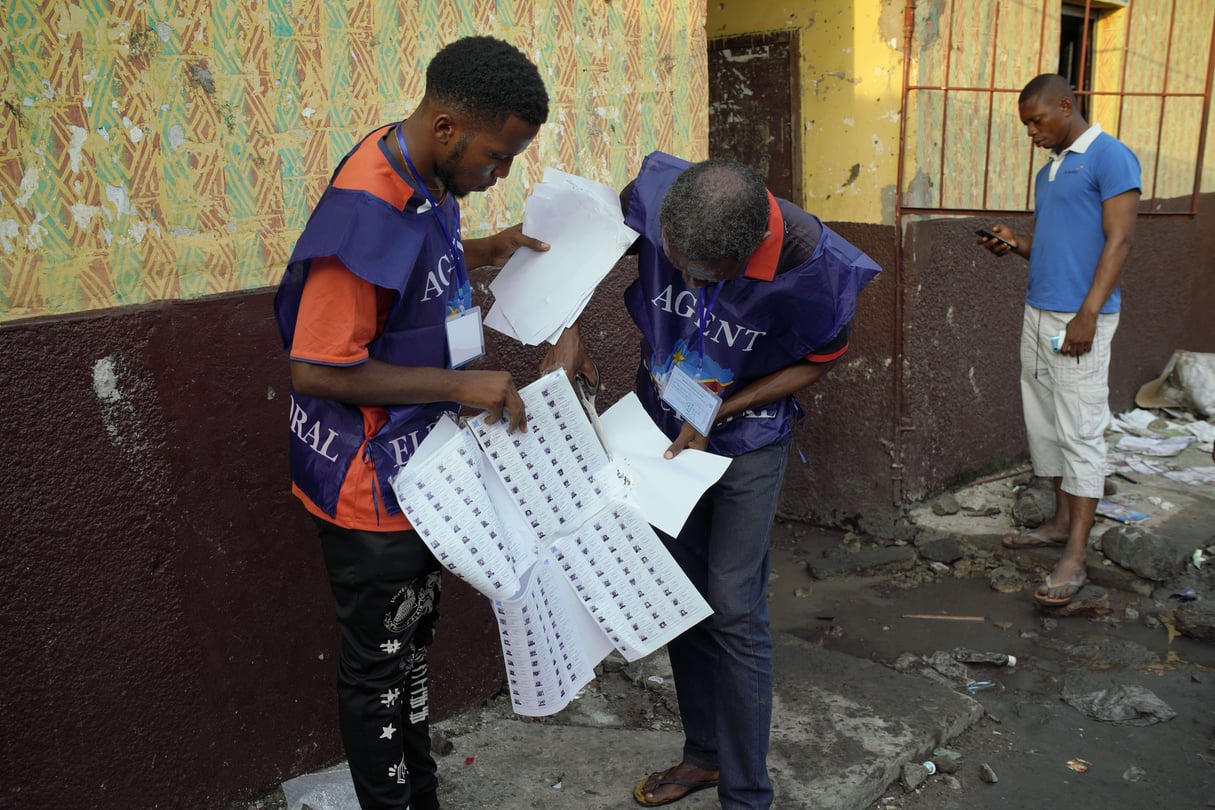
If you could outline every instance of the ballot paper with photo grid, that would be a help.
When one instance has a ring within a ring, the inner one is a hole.
[[[392,483],[405,513],[441,564],[493,601],[514,708],[521,714],[540,715],[559,711],[593,675],[593,667],[614,646],[630,661],[646,656],[712,613],[654,532],[636,487],[659,488],[658,472],[643,482],[636,472],[647,468],[624,459],[609,460],[564,371],[543,377],[519,392],[527,409],[528,431],[508,432],[503,422],[490,424],[485,415],[471,419],[463,429],[446,420],[434,428]],[[729,461],[704,453],[698,477],[680,477],[681,496],[690,504],[724,472]],[[677,532],[686,516],[658,505],[665,528]],[[665,441],[659,433],[643,453],[661,459]],[[640,446],[632,439],[621,446]]]
[[[493,609],[497,621],[508,687],[515,712],[529,716],[541,716],[551,714],[565,707],[581,688],[595,677],[594,666],[612,650],[612,642],[597,629],[590,615],[583,609],[555,561],[546,555],[525,575],[520,593],[510,599],[493,600]]]
[[[520,592],[520,578],[536,561],[536,541],[516,515],[473,435],[466,429],[460,429],[450,417],[443,417],[425,438],[408,464],[393,481],[394,492],[416,531],[441,564],[489,598],[508,598]]]

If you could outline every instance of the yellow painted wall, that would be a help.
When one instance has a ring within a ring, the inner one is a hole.
[[[803,154],[802,169],[803,202],[808,209],[830,221],[893,222],[899,124],[898,117],[902,64],[902,4],[872,0],[802,0],[798,2],[773,2],[769,0],[709,0],[706,27],[708,38],[775,30],[797,29],[800,37],[800,74]]]
[[[976,210],[1024,210],[1032,207],[1032,177],[1047,160],[1046,152],[1032,147],[1016,112],[1019,89],[1036,74],[1058,71],[1061,0],[1025,3],[989,1],[917,3],[911,84],[922,86],[909,94],[904,206]],[[1211,0],[1177,0],[1176,4],[1133,0],[1121,8],[1094,7],[1095,31],[1089,46],[1095,57],[1093,91],[1104,92],[1195,94],[1185,98],[1093,96],[1089,119],[1128,144],[1141,160],[1144,198],[1161,197],[1160,210],[1187,211],[1193,189],[1205,83],[1215,11]],[[1202,190],[1215,191],[1214,148],[1208,141],[1205,151]],[[1212,109],[1209,128],[1215,134],[1215,113]]]
[[[1024,210],[1031,206],[1030,183],[1046,155],[1031,147],[1017,115],[1016,96],[1023,84],[1038,73],[1056,71],[1061,1],[1013,2],[1006,0],[922,0],[916,3],[910,84],[924,86],[909,93],[905,141],[898,144],[902,72],[904,0],[795,0],[710,0],[705,26],[709,38],[794,28],[800,35],[803,189],[806,207],[830,220],[893,223],[898,151],[904,148],[904,206],[990,210]],[[1163,112],[1156,99],[1127,99],[1119,110],[1098,102],[1092,118],[1133,146],[1143,165],[1145,196],[1180,197],[1191,194],[1202,99],[1174,99]],[[1162,91],[1164,56],[1169,49],[1171,3],[1134,0],[1100,17],[1097,30],[1097,89],[1120,88],[1127,16],[1131,18],[1127,91]],[[1215,16],[1212,0],[1177,0],[1176,22],[1171,26],[1170,92],[1202,92]],[[1215,107],[1208,123],[1202,190],[1215,192]],[[1155,137],[1162,118],[1166,135],[1158,151]],[[945,85],[982,90],[934,90]]]
[[[366,130],[408,114],[422,95],[425,65],[442,44],[464,35],[489,34],[511,41],[538,63],[553,102],[550,121],[504,183],[487,195],[472,195],[465,206],[465,233],[474,237],[519,220],[529,186],[551,165],[620,187],[632,176],[645,153],[657,148],[695,158],[707,156],[707,82],[703,0],[246,0],[149,0],[140,3],[103,0],[5,0],[0,43],[0,321],[259,288],[276,283],[291,247],[338,159]]]
[[[1144,197],[1165,200],[1191,195],[1194,187],[1194,159],[1198,146],[1207,63],[1215,17],[1215,4],[1209,0],[1178,0],[1174,3],[1133,2],[1128,8],[1115,11],[1098,18],[1094,91],[1122,86],[1125,74],[1125,91],[1140,93],[1179,93],[1192,95],[1162,101],[1159,97],[1142,96],[1120,99],[1096,96],[1091,118],[1119,137],[1138,154],[1143,171]],[[1205,192],[1215,190],[1215,108],[1209,114],[1202,187]],[[1169,67],[1167,79],[1165,73],[1166,55]],[[1132,47],[1125,48],[1128,34]]]

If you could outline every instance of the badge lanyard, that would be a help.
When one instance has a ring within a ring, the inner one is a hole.
[[[422,191],[442,231],[450,251],[453,264],[453,286],[456,312],[449,315],[446,324],[446,331],[449,355],[452,367],[459,368],[485,353],[484,337],[479,307],[467,307],[461,292],[469,280],[463,256],[446,224],[438,206],[413,163],[403,137],[400,124],[396,130],[397,141],[408,169]]]
[[[724,280],[717,282],[706,307],[704,287],[700,288],[698,322],[698,343],[697,348],[698,356],[697,375],[701,373],[703,365],[704,353],[704,335],[709,315],[725,283]]]
[[[400,124],[396,129],[397,140],[408,169],[416,181],[430,206],[450,248],[454,267],[453,271],[456,291],[460,289],[468,279],[466,272],[460,272],[464,264],[463,256],[445,222],[437,203],[431,195],[425,183],[413,163],[403,137]],[[465,308],[462,299],[457,305],[462,313]]]
[[[704,289],[700,289],[700,305],[697,319],[698,333],[697,349],[698,359],[695,377],[687,373],[679,364],[673,363],[660,394],[661,399],[704,436],[709,435],[722,403],[721,396],[709,390],[699,378],[703,371],[704,349],[704,333],[709,315],[724,284],[722,280],[717,284],[712,295],[706,305]]]

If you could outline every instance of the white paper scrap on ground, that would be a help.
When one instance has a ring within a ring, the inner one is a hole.
[[[667,551],[649,524],[660,522],[670,534],[677,534],[695,501],[724,471],[730,460],[688,450],[672,461],[660,458],[669,443],[637,403],[627,404],[611,422],[624,425],[616,436],[605,426],[608,441],[639,452],[610,462],[564,371],[552,372],[519,391],[527,411],[528,431],[508,433],[505,422],[488,424],[484,413],[462,428],[442,419],[393,481],[393,489],[406,514],[441,564],[493,601],[515,711],[528,715],[546,715],[561,710],[593,675],[593,667],[615,646],[629,661],[647,655],[710,614],[710,609]],[[619,480],[623,468],[639,482],[625,487]],[[642,442],[643,425],[635,424],[638,410],[652,433]],[[670,493],[668,501],[638,497],[644,489],[647,496]]]
[[[1188,435],[1156,439],[1136,436],[1124,436],[1117,441],[1116,449],[1123,452],[1134,452],[1143,455],[1161,457],[1169,457],[1178,455],[1188,446],[1197,439],[1193,436]]]
[[[1146,410],[1137,408],[1120,414],[1115,415],[1111,422],[1112,427],[1120,432],[1149,437],[1157,435],[1150,425],[1160,419],[1158,415]]]
[[[304,775],[285,781],[281,784],[287,810],[301,810],[306,807],[312,810],[359,810],[359,804],[348,766],[344,764],[331,769]]]
[[[1215,466],[1203,466],[1201,467],[1192,467],[1181,470],[1171,470],[1164,472],[1165,477],[1191,485],[1215,485]]]
[[[639,234],[624,224],[618,196],[605,185],[549,168],[526,201],[523,222],[524,233],[550,244],[547,252],[522,250],[515,253],[490,285],[496,301],[484,323],[531,346],[554,338],[578,317],[594,290]]]

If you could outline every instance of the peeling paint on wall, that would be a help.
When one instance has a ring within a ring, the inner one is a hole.
[[[306,0],[266,5],[227,0],[200,0],[184,15],[174,4],[48,4],[37,0],[9,0],[0,32],[0,101],[0,246],[7,265],[0,277],[0,321],[259,288],[276,283],[289,251],[339,158],[370,128],[406,116],[423,94],[424,67],[444,43],[469,34],[490,34],[512,42],[537,62],[553,101],[550,122],[515,166],[511,183],[465,201],[465,234],[474,237],[519,221],[528,188],[549,165],[622,187],[648,152],[658,148],[695,158],[707,156],[707,82],[702,3],[683,0],[626,0],[589,4],[566,0],[374,0],[353,4]]]
[[[151,410],[147,402],[140,403],[137,396],[132,396],[130,391],[124,393],[120,386],[118,364],[114,356],[106,356],[94,362],[92,386],[99,404],[103,426],[111,443],[122,450],[125,457],[133,465],[138,465],[142,453],[149,449],[150,445],[139,416],[140,409]]]

